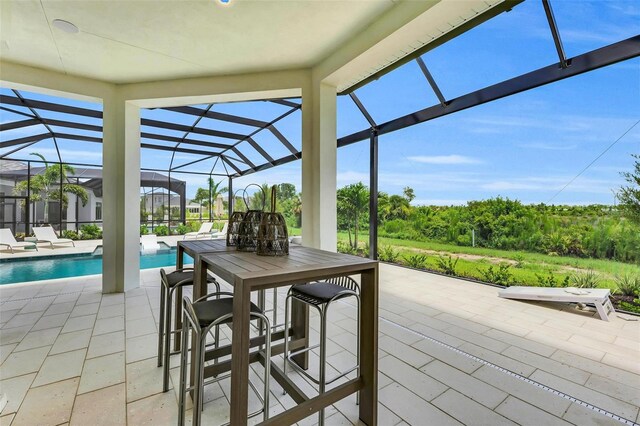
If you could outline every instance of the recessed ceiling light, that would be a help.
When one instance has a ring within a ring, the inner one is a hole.
[[[78,33],[79,31],[78,27],[72,23],[64,20],[58,19],[56,19],[52,21],[52,25],[57,28],[67,33],[74,34]]]

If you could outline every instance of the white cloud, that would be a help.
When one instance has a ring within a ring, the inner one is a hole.
[[[459,155],[455,155],[432,156],[411,156],[407,158],[411,161],[427,164],[448,165],[473,164],[478,164],[483,162],[478,159],[466,156]]]
[[[540,192],[559,191],[571,180],[572,176],[565,176],[531,177],[516,178],[509,180],[499,180],[490,182],[480,185],[480,188],[490,191],[510,191],[533,192]],[[581,176],[569,185],[564,191],[568,193],[603,194],[610,194],[611,190],[619,187],[621,182],[611,180],[595,179]]]
[[[440,173],[396,172],[379,172],[379,182],[380,190],[398,193],[403,187],[408,186],[419,192],[447,191],[464,190],[478,185],[481,181],[478,173],[470,172],[444,172]],[[339,172],[337,178],[337,186],[342,187],[346,185],[358,182],[369,183],[369,173],[354,171]]]
[[[626,130],[636,121],[638,117],[615,117],[592,115],[573,115],[569,114],[550,116],[546,116],[540,111],[535,112],[536,118],[521,115],[499,116],[490,115],[465,120],[469,125],[469,129],[474,133],[508,134],[517,129],[527,132],[528,129],[558,131],[562,133],[564,141],[577,138],[580,142],[592,140],[599,141],[619,136],[621,132]],[[626,137],[633,137],[633,132]],[[528,133],[523,133],[525,137]]]
[[[540,142],[535,142],[537,143],[533,143],[523,144],[519,146],[523,148],[528,148],[544,150],[566,151],[575,149],[579,146],[576,144],[572,144],[568,145],[560,143],[556,144]]]

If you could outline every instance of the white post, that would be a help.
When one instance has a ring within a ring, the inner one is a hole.
[[[125,101],[116,91],[114,96],[104,99],[103,108],[103,254],[103,293],[122,292],[139,287],[140,275],[139,221],[140,153],[140,118],[139,107]]]
[[[336,181],[337,136],[336,123],[336,108],[337,94],[336,87],[321,83],[313,83],[311,89],[303,89],[302,133],[302,240],[304,245],[336,252],[337,240]]]

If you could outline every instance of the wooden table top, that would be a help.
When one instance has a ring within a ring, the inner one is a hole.
[[[226,281],[233,284],[238,279],[253,286],[274,286],[268,284],[276,284],[283,285],[304,282],[315,279],[348,274],[353,274],[376,268],[379,262],[370,259],[344,254],[331,252],[301,246],[291,251],[288,256],[259,256],[254,253],[241,252],[211,253],[200,255],[200,261],[207,264],[208,269]]]
[[[226,244],[226,239],[215,239],[211,240],[186,240],[178,241],[177,244],[179,247],[183,248],[186,253],[190,255],[210,252],[229,251],[235,251],[236,247],[233,246],[229,247]]]

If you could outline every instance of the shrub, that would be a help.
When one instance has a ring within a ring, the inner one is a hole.
[[[459,245],[460,246],[472,246],[472,238],[471,236],[467,234],[462,234],[464,235],[458,235],[456,239],[455,240],[455,244]]]
[[[412,255],[404,256],[405,261],[408,266],[419,269],[423,269],[426,268],[427,258],[427,256],[423,254],[416,254]]]
[[[196,221],[187,221],[187,225],[192,231],[196,231],[200,229],[201,223],[202,222]]]
[[[93,224],[85,224],[80,227],[80,231],[81,239],[85,240],[102,239],[102,231],[97,225]]]
[[[518,268],[522,268],[524,265],[524,259],[525,259],[524,255],[520,254],[516,254],[514,257],[514,259],[516,262],[515,267]]]
[[[159,225],[155,227],[154,232],[157,236],[168,236],[169,234],[169,230],[168,226],[164,225]]]
[[[569,276],[565,276],[561,282],[558,276],[557,278],[550,269],[546,276],[542,275],[536,273],[535,275],[539,286],[542,287],[568,287],[570,279]]]
[[[615,280],[617,287],[616,292],[621,294],[625,296],[635,296],[640,295],[640,276],[634,276],[630,274],[625,274],[616,278]]]
[[[497,269],[494,269],[494,265],[490,265],[486,270],[480,271],[482,275],[484,280],[488,282],[501,285],[508,286],[512,283],[512,279],[513,277],[511,271],[510,272],[511,265],[507,263],[500,263]]]
[[[632,312],[640,314],[640,299],[636,298],[631,302],[621,301],[619,306],[622,309],[629,312]]]
[[[78,240],[80,237],[77,231],[69,230],[63,230],[61,233],[61,237],[73,240]]]
[[[449,255],[445,256],[439,256],[436,260],[437,265],[439,269],[447,275],[456,275],[456,268],[459,258],[457,257],[453,258],[452,256]]]
[[[394,263],[398,261],[400,255],[398,251],[389,245],[385,245],[378,248],[378,258],[380,261]]]
[[[183,235],[189,232],[192,232],[192,228],[189,225],[181,224],[176,228],[175,232],[179,235]]]
[[[140,235],[148,235],[149,231],[146,225],[141,225],[140,228]]]
[[[350,254],[355,254],[356,252],[351,245],[347,243],[342,241],[338,241],[337,246],[337,251],[341,253]]]
[[[579,288],[595,288],[599,286],[601,279],[599,275],[593,270],[589,270],[581,273],[576,273],[571,276],[571,284]]]
[[[384,225],[384,231],[389,234],[396,234],[404,231],[410,227],[410,225],[407,221],[400,219],[397,219],[388,221]]]
[[[370,249],[369,242],[365,242],[362,246],[364,248],[360,248],[360,246],[358,251],[361,256],[365,257],[369,257]]]

